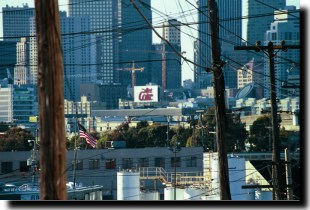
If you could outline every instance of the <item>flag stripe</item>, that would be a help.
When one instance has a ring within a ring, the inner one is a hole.
[[[87,132],[85,128],[79,123],[78,124],[79,130],[79,134],[80,138],[85,138],[87,143],[93,147],[94,148],[95,148],[97,143],[97,139],[92,136],[88,133]]]

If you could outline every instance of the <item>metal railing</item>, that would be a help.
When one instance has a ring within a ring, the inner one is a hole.
[[[138,170],[140,174],[140,179],[156,179],[160,180],[163,184],[168,185],[172,185],[176,182],[176,185],[206,185],[210,183],[210,181],[208,177],[204,176],[203,172],[176,172],[178,173],[171,172],[167,172],[161,167],[142,167],[138,169]]]

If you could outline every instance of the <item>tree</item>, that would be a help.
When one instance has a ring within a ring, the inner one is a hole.
[[[251,151],[270,151],[272,143],[271,140],[271,130],[270,128],[271,124],[271,120],[269,115],[264,115],[262,116],[257,118],[253,123],[250,130],[250,135],[247,141],[251,146]]]
[[[35,137],[28,131],[24,129],[17,127],[13,127],[8,130],[3,137],[0,137],[0,151],[10,151],[14,150],[19,151],[28,151],[32,149],[32,147],[29,143],[28,140],[35,140]]]
[[[173,136],[171,140],[171,144],[174,145],[175,145],[176,142],[180,142],[179,143],[181,147],[185,147],[187,144],[188,139],[191,135],[191,129],[182,127],[183,126],[179,126],[175,129],[173,129],[175,134]]]
[[[227,119],[228,123],[227,128],[227,139],[226,137],[227,152],[240,152],[245,150],[245,142],[247,138],[248,134],[248,133],[245,128],[245,123],[242,123],[240,117],[240,115],[235,113],[232,113],[227,115]]]
[[[227,120],[226,125],[227,129],[226,138],[226,145],[227,152],[231,152],[242,151],[245,149],[245,142],[247,138],[248,134],[245,127],[245,123],[241,122],[240,116],[238,113],[234,113],[231,111],[227,110],[227,116],[226,114]],[[212,108],[208,108],[202,117],[202,124],[204,125],[205,129],[205,140],[206,138],[205,147],[208,148],[214,148],[215,142],[216,137],[214,132],[216,132],[215,127],[216,122],[215,117],[215,110],[213,106]]]

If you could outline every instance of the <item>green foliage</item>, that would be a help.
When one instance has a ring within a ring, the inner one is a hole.
[[[9,130],[10,129],[10,125],[9,124],[4,122],[0,122],[0,132],[5,132]]]
[[[271,123],[270,116],[266,115],[265,115],[256,119],[251,127],[250,131],[250,135],[247,141],[251,144],[251,151],[270,151],[271,141],[271,128],[270,130]]]
[[[31,135],[30,131],[25,130],[21,128],[16,127],[12,127],[14,128],[10,128],[1,138],[0,136],[0,151],[10,151],[14,150],[19,151],[27,151],[32,149],[32,147],[28,142],[28,140],[33,140],[36,138]]]

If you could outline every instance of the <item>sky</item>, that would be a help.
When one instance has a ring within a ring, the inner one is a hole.
[[[172,14],[180,13],[183,9],[183,11],[188,11],[194,8],[184,0],[151,0],[152,7],[155,8],[161,12],[167,14],[172,16],[170,17],[176,17]],[[188,36],[182,33],[181,38],[182,47],[181,51],[186,51],[185,57],[193,61],[194,54],[193,56],[194,51],[193,46],[194,38]],[[16,7],[17,6],[21,6],[26,3],[31,7],[34,7],[34,0],[0,0],[0,7],[2,12],[2,7],[5,7],[7,5]],[[188,65],[185,61],[182,66],[182,81],[189,79],[193,79],[193,65]],[[296,5],[299,9],[299,1],[302,6],[308,8],[309,2],[308,0],[286,0],[287,5]],[[197,21],[197,13],[190,15],[185,18],[176,18],[182,22],[193,22]],[[68,0],[57,0],[60,6],[60,10],[67,10]],[[194,30],[190,30],[186,27],[182,26],[181,29],[184,32],[196,37],[198,33]],[[153,12],[153,24],[158,22],[158,18],[162,18],[157,14]],[[160,39],[153,32],[153,43],[159,43]],[[0,37],[2,37],[2,13],[0,13]],[[195,4],[196,0],[187,0]],[[159,28],[158,31],[161,35],[161,31]]]

